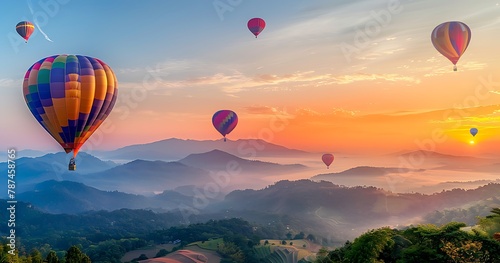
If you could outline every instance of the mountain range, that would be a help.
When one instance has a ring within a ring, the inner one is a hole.
[[[306,170],[308,167],[298,164],[288,164],[284,165],[273,163],[244,159],[219,150],[212,150],[208,152],[189,155],[178,161],[154,161],[137,159],[120,165],[110,161],[103,161],[91,155],[84,153],[80,153],[77,158],[77,171],[68,171],[67,166],[68,156],[63,153],[51,154],[33,158],[23,157],[16,160],[16,191],[20,193],[34,189],[35,184],[50,180],[63,180],[79,182],[106,191],[118,191],[135,194],[151,195],[184,186],[202,187],[218,185],[217,193],[221,195],[241,187],[263,187],[269,183],[261,179],[266,176]],[[1,170],[6,175],[7,163],[0,163]],[[0,181],[0,186],[7,187],[7,181]],[[0,196],[6,197],[6,193]]]
[[[229,140],[225,142],[222,140],[186,140],[174,138],[143,144],[131,145],[111,151],[97,151],[92,154],[102,159],[127,160],[143,159],[144,160],[160,160],[169,161],[178,160],[191,154],[208,152],[212,150],[217,149],[242,158],[271,157],[296,156],[302,156],[310,154],[304,151],[286,148],[286,147],[274,144],[258,139],[240,139],[235,141]]]

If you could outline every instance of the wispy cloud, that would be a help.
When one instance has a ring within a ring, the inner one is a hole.
[[[203,64],[201,62],[193,60],[179,60],[174,59],[158,63],[154,65],[144,67],[126,68],[121,68],[117,69],[118,73],[126,74],[130,73],[134,73],[149,74],[153,73],[161,75],[169,75],[173,72],[177,72],[190,69],[196,68],[200,68]]]
[[[413,77],[396,74],[375,74],[357,73],[359,74],[342,75],[344,76],[335,77],[335,83],[340,84],[349,84],[354,82],[365,81],[374,81],[379,80],[393,82],[407,82],[416,84],[420,83],[420,79]]]
[[[429,73],[423,75],[426,77],[430,77],[437,76],[445,74],[451,74],[455,72],[452,70],[453,66],[450,62],[448,66],[433,66],[435,65],[424,67],[422,67],[418,70],[423,71],[428,71]],[[474,71],[481,70],[487,68],[488,65],[485,63],[474,61],[468,61],[462,64],[460,62],[457,66],[459,71]],[[426,60],[431,63],[435,60],[433,58]]]
[[[243,108],[247,113],[252,114],[275,114],[280,111],[277,108],[268,106],[248,106]]]
[[[313,117],[332,117],[332,116],[344,118],[351,118],[359,115],[360,112],[355,110],[351,110],[342,108],[334,108],[331,110],[327,112],[320,112],[313,110],[309,108],[299,108],[295,110],[294,115],[297,116],[308,117],[306,116]]]
[[[16,83],[22,83],[22,81],[17,82],[12,79],[0,79],[0,87],[12,87],[16,85]]]
[[[279,75],[275,74],[262,74],[251,77],[237,71],[230,73],[216,73],[212,75],[181,80],[168,80],[168,78],[161,78],[150,83],[140,83],[124,82],[120,84],[120,88],[139,88],[144,86],[150,89],[154,86],[154,90],[168,90],[195,87],[217,88],[227,93],[236,93],[250,89],[263,89],[271,91],[281,90],[282,91],[293,89],[299,89],[305,87],[314,87],[328,85],[342,85],[365,81],[377,81],[400,82],[417,84],[421,81],[417,78],[396,74],[373,74],[361,73],[335,76],[331,74],[321,74],[314,71],[305,71]]]

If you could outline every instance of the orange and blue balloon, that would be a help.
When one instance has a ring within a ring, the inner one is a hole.
[[[261,18],[253,18],[249,20],[247,24],[248,29],[254,34],[256,38],[262,31],[265,27],[266,25],[265,21]]]
[[[32,65],[26,72],[23,83],[23,92],[25,101],[29,109],[35,118],[41,125],[62,147],[66,153],[73,151],[73,159],[77,156],[78,152],[82,146],[110,114],[116,101],[118,92],[117,85],[117,80],[111,68],[105,63],[99,59],[80,55],[54,55],[40,60]]]
[[[433,30],[431,36],[431,40],[434,46],[441,54],[447,58],[453,63],[455,72],[457,69],[456,64],[467,48],[471,39],[471,31],[469,27],[465,24],[461,22],[455,21],[446,22],[439,25]]]
[[[332,163],[334,160],[334,156],[331,154],[323,154],[322,156],[322,160],[327,167],[328,170],[329,168],[329,167]]]
[[[25,39],[25,42],[28,42],[28,40],[34,31],[35,30],[35,26],[31,22],[27,21],[20,21],[16,26],[16,30],[19,35],[24,39]]]
[[[219,110],[213,115],[212,120],[213,125],[220,134],[224,137],[224,141],[226,141],[226,135],[230,133],[236,126],[238,122],[238,118],[235,112],[230,110]]]

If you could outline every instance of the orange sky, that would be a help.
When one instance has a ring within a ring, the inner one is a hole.
[[[431,149],[443,152],[472,155],[498,152],[500,146],[500,63],[496,55],[500,41],[500,24],[497,1],[482,1],[471,5],[469,1],[448,1],[400,1],[401,8],[390,16],[390,21],[369,37],[362,46],[356,44],[357,34],[375,19],[373,14],[387,11],[387,1],[340,1],[336,3],[291,1],[289,6],[273,5],[265,12],[267,27],[256,40],[244,27],[248,15],[259,9],[255,2],[245,2],[221,21],[210,6],[191,10],[190,17],[205,17],[202,28],[187,23],[180,29],[172,28],[175,40],[155,35],[158,39],[129,39],[144,42],[143,48],[126,51],[123,45],[113,45],[111,58],[104,53],[98,55],[113,68],[118,79],[119,95],[115,108],[101,129],[91,139],[92,148],[106,150],[133,144],[150,142],[174,137],[183,139],[214,140],[222,138],[211,124],[212,114],[221,109],[232,109],[239,115],[239,124],[228,138],[233,140],[243,138],[260,138],[277,144],[309,151],[375,154],[425,148],[418,143],[425,142]],[[30,57],[29,62],[16,67],[16,74],[5,76],[0,74],[0,87],[3,100],[0,107],[3,112],[17,112],[2,117],[7,128],[1,130],[1,146],[59,151],[59,147],[36,122],[27,109],[22,97],[20,68],[25,69],[36,60]],[[453,72],[451,63],[432,47],[430,35],[434,27],[443,22],[456,20],[467,23],[473,32],[470,45],[458,63],[458,72]],[[341,48],[346,45],[356,46],[356,51],[348,54]],[[474,139],[469,133],[470,127],[477,127],[479,132]],[[214,36],[206,37],[206,26],[214,29]],[[129,18],[116,13],[117,22]],[[77,8],[82,3],[73,3],[66,8]],[[150,47],[150,43],[157,44],[157,50]],[[203,40],[197,38],[197,33],[203,34]],[[155,7],[146,3],[144,9]],[[166,18],[157,16],[158,22]],[[189,35],[181,35],[188,29]]]

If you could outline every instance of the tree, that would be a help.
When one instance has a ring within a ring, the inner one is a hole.
[[[269,241],[267,240],[265,240],[264,245],[269,245]]]
[[[220,244],[217,250],[217,252],[221,254],[225,260],[232,260],[226,262],[232,262],[241,263],[245,262],[245,256],[242,250],[235,244],[231,242],[225,242]]]
[[[286,235],[287,239],[289,239],[289,241],[292,237],[292,233],[290,232],[289,231]]]
[[[394,240],[392,239],[393,233],[391,229],[386,227],[387,228],[376,229],[378,230],[372,230],[366,233],[355,239],[346,255],[347,262],[359,263],[372,262],[377,262],[382,252],[385,248],[391,248],[394,244]]]
[[[304,239],[305,237],[305,233],[301,231],[299,234],[295,235],[296,236],[292,239]]]
[[[456,245],[450,242],[445,242],[443,247],[440,249],[443,251],[455,262],[485,262],[489,259],[489,255],[485,255],[481,250],[482,246],[482,243],[477,241],[466,241],[460,243],[460,246],[456,246]]]
[[[311,241],[313,242],[317,240],[316,239],[314,235],[312,234],[308,234],[306,238]]]
[[[500,232],[500,208],[495,208],[491,210],[492,215],[489,215],[484,218],[480,218],[479,220],[479,224],[480,226],[488,235],[493,237],[494,233]]]
[[[162,257],[167,255],[168,254],[170,253],[165,249],[160,249],[156,255],[155,257]]]
[[[65,258],[65,263],[89,263],[91,262],[89,257],[88,256],[81,252],[79,248],[75,246],[71,246],[68,250],[66,255]]]
[[[289,244],[292,245],[293,245],[293,244],[292,240]]]
[[[281,244],[284,245],[286,245],[287,241],[286,243],[286,240],[282,240]]]
[[[50,251],[47,256],[45,261],[48,263],[58,263],[60,262],[55,251]]]
[[[33,249],[30,254],[31,260],[32,263],[42,263],[43,261],[42,255],[41,254],[37,249]]]
[[[317,256],[318,263],[319,262],[330,262],[332,261],[328,261],[327,254],[328,256],[329,251],[324,247],[323,247],[318,251]]]

